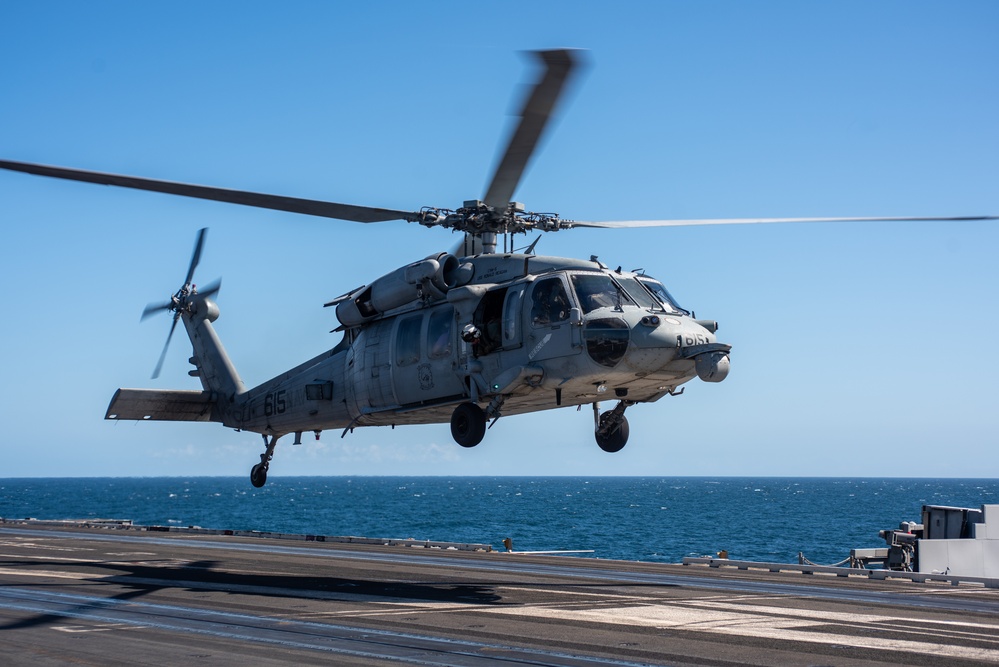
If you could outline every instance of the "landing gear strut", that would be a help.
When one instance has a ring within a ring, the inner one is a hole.
[[[454,439],[458,444],[466,448],[473,447],[480,443],[485,434],[486,426],[486,414],[477,404],[469,402],[460,404],[456,407],[451,417],[451,432]]]
[[[260,457],[260,462],[251,468],[250,477],[251,484],[256,488],[260,488],[265,485],[270,462],[273,456],[274,449],[279,436],[273,435],[269,438],[263,434],[266,450]]]
[[[595,438],[598,445],[603,451],[611,453],[620,451],[627,443],[629,436],[629,425],[627,419],[624,415],[624,411],[631,403],[622,401],[614,408],[599,415],[599,403],[593,403],[595,426]]]

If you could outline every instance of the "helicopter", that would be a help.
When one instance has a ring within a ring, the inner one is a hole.
[[[363,223],[398,221],[448,229],[463,236],[457,247],[412,262],[324,303],[335,311],[341,340],[331,349],[253,388],[246,388],[212,325],[221,315],[215,300],[221,281],[199,290],[192,281],[205,246],[207,229],[200,229],[182,286],[167,301],[147,305],[141,319],[166,311],[173,316],[169,334],[152,376],[157,378],[178,323],[182,323],[193,347],[191,375],[200,379],[202,390],[117,389],[104,419],[219,422],[228,428],[261,434],[264,450],[249,474],[252,486],[264,486],[278,440],[290,434],[300,445],[303,433],[342,429],[342,437],[360,427],[449,423],[454,441],[463,448],[480,445],[489,427],[502,417],[572,406],[592,408],[596,443],[604,452],[619,452],[629,441],[628,407],[681,395],[690,381],[722,382],[730,372],[732,346],[717,340],[718,321],[701,319],[679,305],[662,282],[640,270],[611,269],[593,255],[587,260],[535,255],[536,240],[520,252],[513,249],[515,235],[574,229],[790,222],[992,220],[996,217],[769,218],[590,222],[565,219],[554,213],[531,212],[512,198],[571,78],[580,69],[580,51],[558,49],[532,52],[541,65],[541,74],[525,96],[522,108],[482,199],[467,200],[454,209],[427,206],[407,211],[289,197],[20,162],[0,160],[0,168],[37,175],[130,188]],[[604,411],[600,405],[611,399],[617,403]]]

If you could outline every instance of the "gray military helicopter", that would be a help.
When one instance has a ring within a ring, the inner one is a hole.
[[[735,219],[586,222],[563,219],[556,214],[531,212],[511,200],[570,76],[578,67],[578,51],[554,50],[535,52],[544,69],[526,98],[520,116],[482,200],[471,200],[454,210],[432,207],[403,211],[312,200],[0,160],[0,168],[52,177],[159,192],[364,223],[401,220],[463,233],[463,243],[452,252],[439,252],[389,273],[324,304],[334,308],[343,337],[334,348],[249,390],[242,382],[211,324],[220,316],[214,297],[220,282],[199,291],[192,282],[204,245],[206,230],[200,230],[184,282],[168,302],[147,305],[142,318],[163,311],[173,313],[173,323],[153,375],[157,377],[178,321],[183,323],[193,346],[191,375],[200,378],[202,390],[118,389],[111,401],[106,420],[212,421],[262,435],[265,449],[250,475],[252,485],[263,487],[278,439],[292,433],[298,445],[304,432],[342,429],[344,435],[360,426],[449,423],[456,443],[469,448],[481,443],[489,423],[506,416],[570,406],[592,405],[596,443],[606,452],[620,451],[630,437],[626,408],[682,393],[684,384],[696,378],[706,382],[722,382],[729,372],[731,347],[716,340],[717,321],[699,319],[678,305],[662,283],[643,272],[611,270],[595,257],[585,260],[535,255],[536,240],[523,252],[513,252],[514,235],[586,227],[607,228],[720,224],[894,220],[979,220],[993,217]],[[617,405],[601,413],[600,403],[613,397]]]

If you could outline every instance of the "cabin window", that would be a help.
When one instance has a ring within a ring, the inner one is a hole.
[[[430,312],[427,337],[429,348],[428,356],[433,359],[450,357],[452,349],[452,326],[454,319],[454,312],[452,307],[446,307]]]
[[[532,295],[532,324],[536,327],[546,327],[567,321],[569,317],[570,306],[568,297],[561,279],[557,278],[548,278],[535,282]]]
[[[397,329],[395,351],[398,366],[404,366],[417,363],[420,357],[420,333],[422,321],[422,314],[400,318]]]

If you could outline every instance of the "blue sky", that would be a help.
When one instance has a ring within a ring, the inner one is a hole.
[[[685,218],[999,214],[999,40],[999,4],[992,2],[838,2],[429,3],[63,2],[0,3],[0,158],[408,210],[482,197],[522,87],[534,78],[525,50],[566,46],[588,49],[588,64],[516,194],[529,208],[586,220]],[[997,307],[999,223],[971,222],[788,225],[576,231],[543,237],[538,252],[648,269],[701,317],[720,321],[720,339],[733,345],[732,374],[719,386],[692,382],[683,396],[629,409],[631,441],[615,456],[596,449],[590,411],[569,409],[500,420],[475,450],[455,446],[445,425],[323,434],[321,442],[280,443],[270,474],[525,474],[995,476],[999,470]],[[138,322],[145,303],[167,299],[183,278],[198,228],[211,227],[197,279],[224,277],[217,328],[246,384],[254,385],[336,344],[335,319],[323,302],[454,242],[447,232],[398,223],[363,225],[0,172],[4,299],[0,393],[5,445],[1,476],[246,474],[261,450],[259,436],[205,424],[109,423],[102,416],[116,387],[199,388],[186,374],[190,347],[177,336],[159,380],[149,379],[169,327],[167,317]]]

